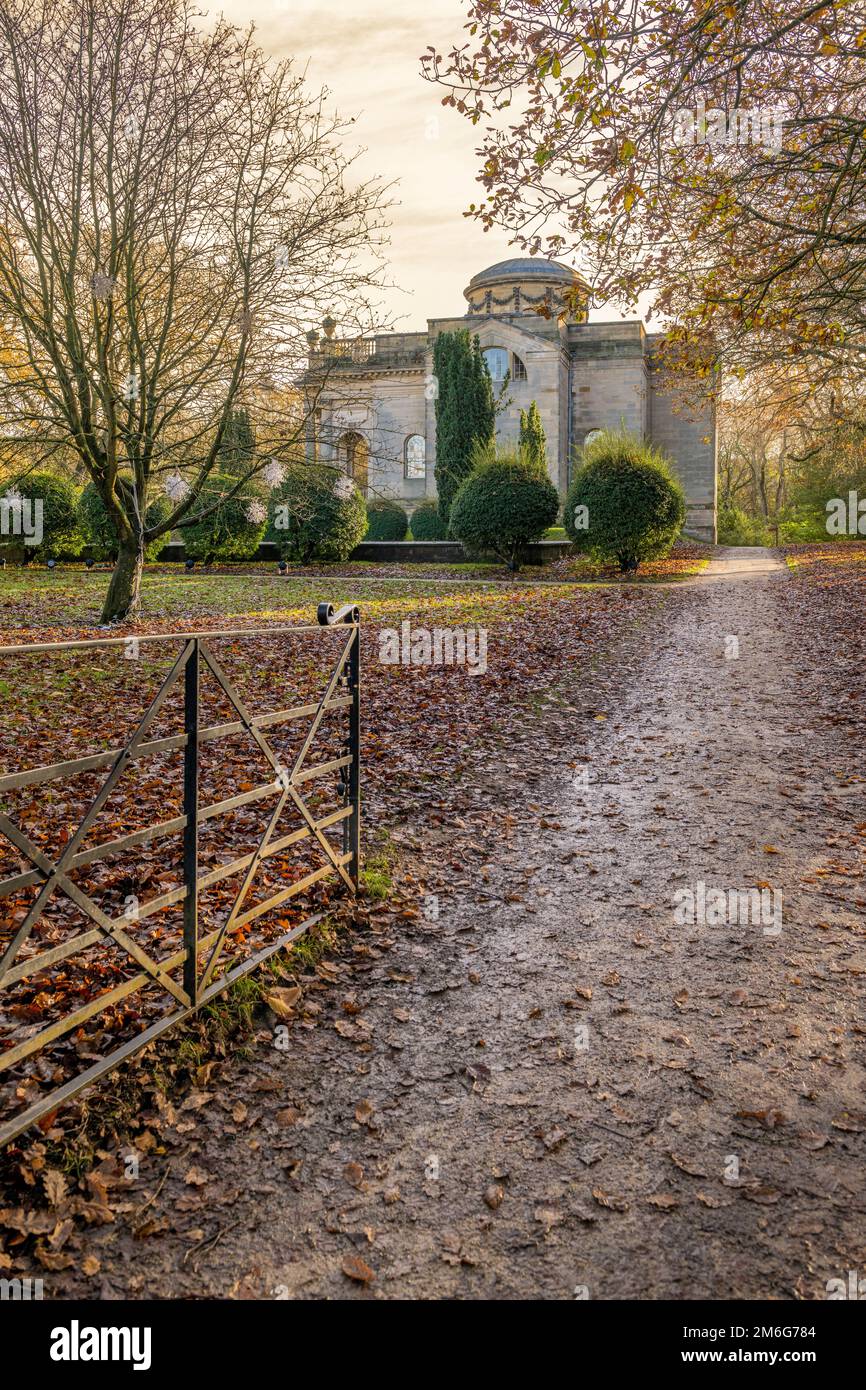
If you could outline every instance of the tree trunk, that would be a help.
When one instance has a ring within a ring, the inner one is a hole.
[[[122,621],[137,614],[140,601],[140,589],[143,566],[142,552],[135,541],[130,544],[122,544],[119,550],[102,611],[101,622],[105,624]]]

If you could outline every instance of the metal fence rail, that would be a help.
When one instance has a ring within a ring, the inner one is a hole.
[[[172,1011],[82,1072],[0,1126],[0,1146],[16,1137],[302,934],[317,918],[309,918],[213,980],[228,935],[331,876],[340,879],[352,894],[357,890],[360,859],[360,618],[358,608],[318,605],[318,627],[291,627],[139,636],[138,644],[177,641],[184,645],[131,737],[121,746],[79,758],[0,776],[0,794],[107,768],[108,774],[77,828],[53,860],[4,811],[0,813],[0,833],[31,866],[0,881],[0,901],[35,886],[36,896],[0,958],[0,1000],[3,991],[100,943],[113,942],[141,968],[133,976],[0,1053],[0,1079],[14,1067],[134,993],[155,983],[171,997]],[[319,701],[264,714],[251,714],[210,646],[219,636],[235,639],[315,632],[340,624],[347,636]],[[183,906],[183,949],[157,960],[131,936],[129,917],[112,918],[71,878],[72,871],[173,834],[183,835],[182,873],[179,885],[148,900],[136,910],[135,922],[182,902]],[[85,849],[83,843],[122,776],[135,763],[173,750],[183,750],[183,813]],[[200,748],[244,731],[251,737],[274,774],[271,780],[205,807],[199,804]],[[274,795],[278,798],[255,849],[203,873],[199,861],[199,830],[203,823]],[[260,865],[304,840],[314,841],[325,855],[326,863],[252,906],[245,907]],[[62,892],[93,924],[57,946],[20,957],[54,893]],[[243,876],[229,911],[220,924],[203,937],[199,929],[199,903],[204,889],[238,874]],[[325,715],[342,710],[345,727],[342,755],[322,763],[307,763]],[[233,721],[201,727],[200,679],[208,671],[238,716]],[[124,647],[126,638],[85,641],[0,646],[0,656]],[[147,736],[172,689],[183,685],[183,734],[154,739]],[[310,722],[291,767],[282,764],[265,731],[303,719]],[[306,785],[337,774],[342,805],[318,819],[303,798]],[[290,803],[302,818],[301,828],[273,839],[282,812]],[[342,824],[342,851],[336,849],[324,832]]]

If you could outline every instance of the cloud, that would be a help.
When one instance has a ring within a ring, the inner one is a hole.
[[[414,322],[464,312],[463,289],[475,271],[515,253],[504,233],[485,234],[479,225],[461,215],[470,202],[479,200],[477,130],[455,112],[441,108],[442,91],[421,77],[421,56],[432,43],[440,52],[467,41],[465,0],[363,0],[285,0],[212,0],[214,14],[220,8],[228,20],[243,26],[254,20],[260,45],[276,57],[293,57],[314,90],[327,86],[334,107],[344,119],[357,117],[345,134],[347,153],[365,148],[353,170],[357,179],[380,175],[385,183],[397,183],[392,195],[399,201],[391,212],[391,277],[399,288],[382,294],[383,309],[394,316],[409,313]]]

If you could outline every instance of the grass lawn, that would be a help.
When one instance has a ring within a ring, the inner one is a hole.
[[[791,544],[780,548],[788,567],[793,571],[810,574],[827,579],[840,573],[839,567],[846,567],[850,576],[863,578],[858,568],[866,565],[866,541],[846,538],[840,538],[824,542]]]
[[[309,620],[319,600],[364,602],[369,616],[399,611],[402,603],[412,611],[435,600],[452,605],[463,592],[470,612],[511,612],[515,597],[543,586],[549,598],[566,597],[574,585],[655,583],[685,579],[703,570],[713,552],[711,546],[688,542],[676,545],[669,556],[643,564],[636,575],[621,576],[616,566],[601,564],[583,556],[569,556],[546,566],[525,567],[516,576],[502,566],[465,563],[457,565],[386,565],[358,562],[310,567],[292,566],[287,576],[279,576],[271,562],[253,562],[187,571],[176,565],[148,565],[143,583],[141,630],[176,622],[186,630],[217,618],[247,626],[267,621],[291,622]],[[0,571],[0,631],[41,632],[54,625],[81,635],[95,636],[109,573],[106,567],[87,571],[82,564],[68,564],[51,571],[33,566]],[[497,592],[510,595],[499,609],[493,597]]]
[[[370,575],[363,573],[277,576],[268,565],[258,570],[188,574],[176,567],[148,569],[143,582],[140,621],[117,631],[190,631],[200,627],[301,623],[315,621],[316,604],[324,599],[335,604],[353,602],[362,605],[365,618],[379,623],[423,614],[440,622],[506,621],[528,608],[541,589],[545,603],[576,599],[575,583],[551,575],[542,586],[535,574],[521,574],[501,582],[482,576]],[[99,627],[100,610],[108,575],[72,566],[54,571],[18,570],[0,573],[0,630],[10,634],[9,640],[25,640],[56,631],[56,637],[114,635]]]

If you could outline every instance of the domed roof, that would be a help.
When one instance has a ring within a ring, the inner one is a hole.
[[[572,268],[556,261],[539,258],[513,258],[495,264],[477,273],[470,281],[468,288],[475,289],[508,281],[516,281],[537,280],[549,283],[558,282],[571,284],[582,281],[580,274]]]

